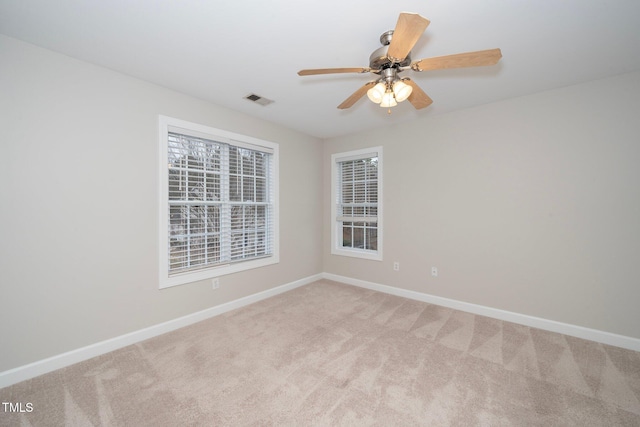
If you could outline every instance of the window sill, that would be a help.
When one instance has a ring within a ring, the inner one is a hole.
[[[381,251],[370,251],[347,249],[343,249],[333,248],[331,252],[332,255],[353,257],[358,258],[370,260],[382,261],[383,260]]]

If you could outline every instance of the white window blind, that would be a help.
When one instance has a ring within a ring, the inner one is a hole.
[[[165,210],[166,216],[164,236],[165,258],[163,275],[168,279],[168,286],[241,270],[245,267],[235,267],[228,271],[220,271],[226,267],[271,257],[276,258],[268,263],[277,262],[274,162],[273,149],[228,138],[207,137],[206,133],[167,125],[166,140]],[[190,280],[180,278],[191,273],[196,273],[208,269],[218,269],[205,275],[197,274]]]
[[[335,202],[334,213],[334,253],[345,255],[380,258],[381,254],[380,212],[379,195],[380,190],[381,148],[376,151],[362,151],[339,154],[333,156],[333,178]]]

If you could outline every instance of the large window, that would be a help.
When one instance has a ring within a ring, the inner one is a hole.
[[[367,149],[335,154],[332,157],[332,254],[343,255],[378,260],[382,260],[382,147]]]
[[[160,287],[172,286],[272,264],[278,262],[278,216],[277,189],[278,145],[273,143],[179,120],[160,116],[161,169],[160,176],[161,193],[160,220]]]

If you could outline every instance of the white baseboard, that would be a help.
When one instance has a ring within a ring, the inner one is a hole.
[[[61,354],[9,370],[0,373],[0,389],[14,384],[106,353],[198,322],[265,299],[316,281],[322,279],[322,274],[317,274],[270,289],[178,318],[136,331]]]
[[[438,305],[489,317],[611,345],[640,352],[640,339],[625,336],[502,310],[380,284],[328,273],[321,273],[235,300],[175,319],[45,359],[6,371],[0,373],[0,388],[8,386],[118,349],[207,319],[277,295],[314,282],[321,279],[326,279],[419,301]]]
[[[555,321],[484,306],[460,301],[394,287],[342,276],[323,272],[322,278],[377,291],[414,300],[442,306],[497,319],[545,330],[632,350],[640,352],[640,339]]]

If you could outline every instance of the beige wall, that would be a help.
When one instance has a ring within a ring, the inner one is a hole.
[[[169,320],[321,272],[321,197],[321,141],[282,127],[231,111],[101,68],[0,36],[0,139],[3,153],[0,171],[0,283],[0,372]],[[280,143],[280,264],[221,278],[221,289],[213,291],[208,281],[158,290],[158,181],[158,114],[199,123]]]
[[[324,271],[330,273],[614,333],[640,338],[640,269],[640,72],[427,118],[401,126],[387,127],[361,134],[331,139],[324,144]],[[384,147],[384,260],[380,262],[333,256],[330,252],[330,174],[330,154],[379,144]],[[430,266],[439,268],[439,277],[431,278]],[[393,261],[400,261],[400,272],[392,271]],[[403,105],[393,113],[397,114],[411,106]]]

